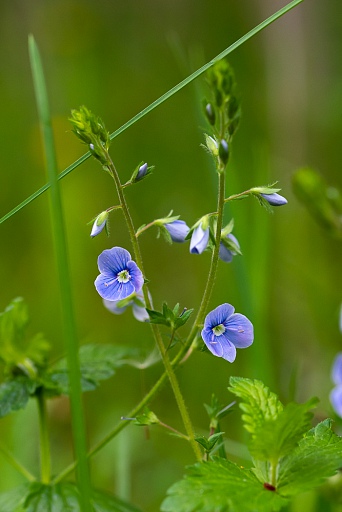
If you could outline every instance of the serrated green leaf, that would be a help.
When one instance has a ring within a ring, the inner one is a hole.
[[[274,492],[266,490],[251,471],[240,467],[229,461],[218,457],[207,463],[198,463],[188,468],[188,475],[182,480],[173,485],[168,491],[168,495],[160,507],[162,512],[264,512],[277,512],[288,503],[287,499]]]
[[[254,380],[238,377],[230,377],[230,387],[227,389],[237,396],[243,399],[243,403],[238,404],[243,411],[242,420],[245,422],[244,427],[252,434],[256,434],[268,420],[275,420],[282,411],[283,407],[276,394],[272,392],[259,380]]]
[[[24,376],[19,376],[0,384],[0,418],[5,416],[10,413],[25,407],[31,395],[36,391],[37,383]]]
[[[299,443],[298,447],[289,455],[281,461],[278,476],[277,489],[280,494],[284,496],[289,497],[313,488],[319,485],[327,478],[335,474],[342,465],[342,438],[336,435],[331,428],[332,420],[328,419],[320,423],[308,432]]]
[[[255,430],[249,446],[253,458],[261,460],[277,460],[291,452],[295,448],[302,437],[311,427],[311,421],[313,414],[308,411],[317,405],[318,399],[313,399],[304,404],[289,403],[279,414],[277,418],[266,421]]]
[[[128,347],[120,347],[113,345],[98,345],[88,344],[82,346],[79,351],[82,391],[90,391],[96,389],[102,380],[105,380],[114,375],[116,369],[125,363],[125,358],[132,356],[132,349]],[[44,387],[52,394],[69,394],[69,374],[67,366],[67,360],[64,358],[51,367],[42,380]]]
[[[0,512],[82,512],[80,507],[79,498],[79,492],[76,486],[70,483],[63,483],[55,485],[45,485],[37,482],[35,483],[22,485],[8,492],[0,494]],[[138,508],[115,497],[103,492],[95,491],[92,494],[92,503],[94,512],[140,512]]]

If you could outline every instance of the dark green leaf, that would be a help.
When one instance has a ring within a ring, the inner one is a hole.
[[[266,421],[256,429],[252,437],[249,447],[253,458],[261,460],[276,460],[290,453],[297,445],[299,441],[303,436],[311,427],[311,421],[313,414],[308,411],[317,405],[317,399],[313,399],[304,404],[291,403],[287,405],[277,418]]]
[[[126,363],[125,359],[132,356],[132,349],[128,347],[120,347],[113,345],[98,345],[88,344],[81,347],[79,352],[82,389],[84,391],[90,391],[96,389],[101,381],[109,378],[114,374],[116,369]],[[53,394],[68,394],[69,390],[69,373],[67,367],[67,362],[65,358],[54,365],[46,374],[43,379],[43,386]]]
[[[164,325],[169,326],[169,321],[165,318],[163,314],[157,311],[146,308],[146,310],[150,318],[150,323],[160,324]]]
[[[30,397],[36,390],[37,383],[24,376],[19,376],[11,380],[5,382],[0,385],[0,417],[3,417],[12,412],[25,407]]]
[[[173,485],[168,491],[168,495],[162,504],[161,508],[162,512],[264,512],[277,512],[288,503],[286,499],[273,492],[265,489],[250,470],[242,468],[231,462],[221,458],[214,458],[212,462],[198,463],[188,469],[188,475],[182,480]]]
[[[284,496],[292,496],[299,493],[313,488],[321,484],[326,478],[335,474],[342,465],[342,438],[333,433],[331,428],[332,420],[328,419],[319,424],[308,432],[299,443],[299,445],[292,453],[282,460],[279,470],[277,489]]]
[[[8,492],[0,494],[0,512],[82,512],[80,506],[78,489],[74,484],[66,483],[51,486],[42,484],[37,482],[20,486]],[[94,512],[141,512],[136,507],[132,505],[107,494],[95,490],[92,494],[92,503]]]

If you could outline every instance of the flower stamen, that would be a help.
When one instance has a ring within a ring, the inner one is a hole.
[[[122,283],[126,283],[130,281],[131,280],[131,276],[128,271],[129,270],[124,269],[117,274],[117,278],[118,282]]]
[[[222,324],[220,324],[212,328],[212,330],[215,336],[219,336],[223,334],[224,333],[226,329],[224,325]]]

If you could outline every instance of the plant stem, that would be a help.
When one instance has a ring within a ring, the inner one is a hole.
[[[51,459],[49,437],[47,419],[47,413],[46,402],[44,394],[43,388],[40,388],[37,394],[38,409],[39,415],[40,439],[40,453],[41,475],[41,479],[42,483],[46,484],[50,484],[51,466]]]
[[[273,460],[270,462],[271,466],[271,485],[275,487],[273,488],[276,488],[277,480],[277,473],[278,463],[278,459],[274,460]]]
[[[0,446],[0,452],[11,466],[15,469],[29,481],[32,482],[36,481],[36,478],[18,461],[7,449],[2,446]]]
[[[155,340],[160,352],[165,369],[169,379],[185,428],[189,438],[190,443],[197,459],[202,460],[201,450],[195,439],[192,423],[176,376],[170,361],[168,353],[164,345],[159,328],[156,324],[149,323]],[[141,271],[145,276],[140,246],[136,235],[132,218],[130,214],[119,176],[113,162],[108,153],[108,169],[114,180],[119,200],[125,219],[132,245],[136,262]],[[151,303],[148,292],[147,286],[143,286],[143,291],[145,303],[147,308],[151,309]]]

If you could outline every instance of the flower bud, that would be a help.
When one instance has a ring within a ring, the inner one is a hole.
[[[213,125],[215,124],[216,117],[215,112],[211,103],[209,103],[205,106],[205,110],[206,116],[210,124]]]
[[[94,222],[90,236],[93,238],[94,237],[101,233],[104,228],[105,228],[108,218],[109,214],[106,210],[98,215]]]
[[[229,157],[229,151],[228,144],[226,140],[222,139],[220,142],[219,147],[219,155],[220,159],[224,165],[226,165],[228,161]]]
[[[260,195],[272,206],[281,206],[287,204],[288,201],[282,196],[277,193],[267,194],[265,194],[261,193]]]
[[[206,134],[205,133],[206,143],[206,147],[211,154],[215,157],[217,157],[219,153],[219,149],[217,141],[212,137]]]

